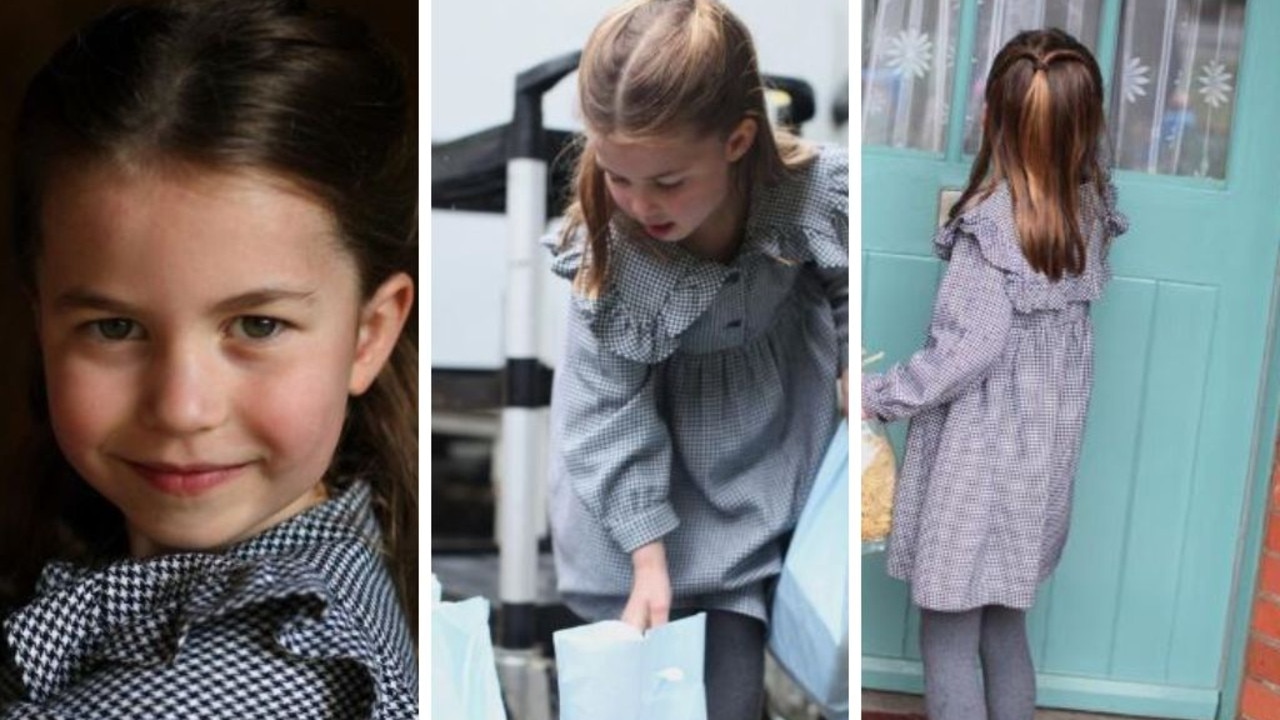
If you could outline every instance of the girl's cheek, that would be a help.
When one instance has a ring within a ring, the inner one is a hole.
[[[614,205],[628,215],[632,215],[630,204],[630,197],[627,192],[619,189],[614,186],[610,186],[609,193]]]
[[[86,365],[63,361],[47,366],[47,389],[50,418],[58,443],[68,450],[96,446],[127,421],[130,406],[133,402],[131,383],[117,373]]]
[[[336,447],[345,416],[347,399],[346,382],[349,371],[344,372],[344,366],[333,357],[339,353],[311,356],[307,362],[300,362],[289,371],[259,378],[244,387],[240,402],[242,421],[253,429],[254,434],[286,455],[304,457],[332,452]]]

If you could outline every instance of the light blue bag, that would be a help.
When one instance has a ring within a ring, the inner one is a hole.
[[[553,633],[560,700],[560,720],[707,720],[704,682],[705,614],[699,614],[669,623],[644,634],[624,622],[609,620]]]
[[[801,514],[788,551],[773,602],[769,646],[774,657],[798,685],[831,717],[848,717],[848,684],[849,530],[848,510],[849,492],[849,443],[847,422],[841,422],[828,449]]]
[[[463,720],[507,720],[501,697],[489,628],[489,603],[483,598],[478,597],[459,602],[441,602],[441,586],[433,574],[432,636],[432,711],[430,717]]]

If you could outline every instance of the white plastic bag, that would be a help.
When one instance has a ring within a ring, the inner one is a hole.
[[[801,514],[788,551],[773,602],[769,646],[774,657],[800,687],[831,717],[848,717],[848,677],[849,536],[848,523],[849,475],[849,427],[842,421],[832,440]]]
[[[560,705],[559,720],[707,720],[704,678],[705,614],[699,613],[688,618],[674,621],[643,634],[629,624],[611,620],[559,631],[552,635],[555,647]]]
[[[441,602],[441,585],[433,574],[432,629],[432,717],[462,720],[507,720],[502,701],[489,627],[489,603],[483,598],[478,597],[459,602]]]

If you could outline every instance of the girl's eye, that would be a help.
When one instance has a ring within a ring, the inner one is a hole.
[[[108,341],[120,341],[137,338],[141,331],[140,326],[134,321],[123,318],[108,318],[91,322],[87,325],[95,335],[100,339]]]
[[[270,338],[282,333],[286,326],[284,321],[274,318],[262,316],[243,316],[235,319],[233,327],[236,334],[251,340],[261,340]]]
[[[662,181],[658,181],[654,184],[661,190],[674,190],[682,186],[684,182],[683,178],[678,180]]]
[[[629,181],[624,178],[614,175],[611,173],[606,173],[605,175],[608,182],[613,185],[624,187],[629,185]]]

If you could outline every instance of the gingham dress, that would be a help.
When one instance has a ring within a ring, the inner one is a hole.
[[[417,673],[413,646],[389,576],[377,549],[380,542],[367,484],[357,482],[336,497],[222,554],[175,554],[141,561],[125,560],[94,570],[57,563],[45,568],[35,600],[4,621],[5,654],[0,660],[0,718],[201,718],[239,720],[250,718],[417,718]]]
[[[555,375],[552,403],[550,507],[559,588],[570,609],[590,620],[620,616],[632,582],[631,550],[659,539],[664,541],[675,606],[730,610],[766,619],[765,584],[781,570],[780,536],[792,528],[837,421],[837,376],[847,366],[848,164],[844,150],[830,147],[786,182],[753,191],[744,239],[738,255],[727,265],[700,259],[681,248],[630,235],[615,223],[610,243],[611,285],[597,300],[574,296],[569,313],[566,353]],[[571,279],[581,263],[581,244],[556,256],[554,270]]]
[[[1021,251],[1008,188],[1001,184],[994,193],[940,230],[934,240],[936,253],[950,262],[937,293],[926,347],[885,373],[863,375],[862,407],[888,421],[912,417],[905,456],[894,498],[893,522],[887,550],[888,574],[910,583],[913,602],[934,611],[961,611],[992,604],[1024,609],[1031,607],[1037,586],[1057,565],[1068,531],[1072,489],[1093,378],[1093,334],[1089,311],[1111,277],[1107,255],[1109,239],[1125,231],[1125,220],[1114,208],[1114,190],[1101,197],[1090,187],[1082,188],[1081,232],[1087,237],[1087,263],[1083,273],[1054,282],[1030,267]]]

